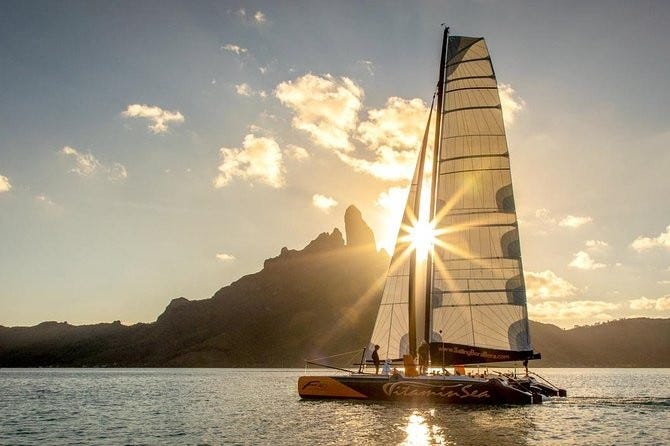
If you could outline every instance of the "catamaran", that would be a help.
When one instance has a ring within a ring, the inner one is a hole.
[[[301,398],[334,398],[452,403],[514,404],[538,403],[549,396],[566,396],[566,391],[528,372],[528,361],[541,358],[531,345],[517,220],[506,137],[496,77],[484,38],[451,36],[445,27],[442,43],[438,82],[386,280],[376,321],[369,345],[365,349],[358,371],[330,376],[301,376],[297,384]],[[526,373],[491,374],[486,371],[466,374],[465,365],[489,366],[496,363],[522,363]],[[428,204],[422,203],[424,165],[427,159],[431,121],[435,124]],[[374,350],[385,365],[381,374],[367,371]],[[420,221],[422,204],[427,211],[427,224]],[[420,237],[430,245],[422,257]],[[417,352],[421,358],[418,371],[415,362]]]

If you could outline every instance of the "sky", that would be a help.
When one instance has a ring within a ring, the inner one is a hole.
[[[442,22],[448,23],[454,35],[485,36],[497,75],[506,122],[531,319],[567,328],[625,317],[670,317],[670,120],[670,57],[670,4],[663,1],[338,1],[188,1],[0,1],[0,326],[23,326],[51,320],[82,324],[120,320],[125,323],[153,322],[172,298],[204,299],[241,276],[261,270],[264,259],[278,255],[283,246],[299,250],[320,233],[343,227],[344,209],[354,203],[374,230],[379,248],[391,249],[437,76]]]

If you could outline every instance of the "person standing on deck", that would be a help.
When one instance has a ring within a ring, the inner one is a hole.
[[[379,356],[378,351],[380,347],[379,345],[374,345],[374,350],[372,354],[372,359],[375,366],[375,374],[378,374],[379,372],[380,360]]]
[[[424,339],[418,349],[419,362],[420,368],[420,374],[424,374],[428,372],[429,357],[430,349],[428,344]]]

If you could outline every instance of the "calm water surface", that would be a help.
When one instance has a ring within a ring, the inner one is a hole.
[[[537,369],[539,373],[556,384],[568,389],[569,397],[531,406],[515,407],[473,407],[330,401],[302,401],[298,399],[296,382],[303,369],[1,369],[0,374],[0,444],[282,444],[487,445],[585,444],[612,445],[629,444],[670,445],[670,369]]]

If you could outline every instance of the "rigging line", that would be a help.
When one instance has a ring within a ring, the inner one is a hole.
[[[354,353],[360,353],[360,348],[356,350],[347,352],[328,356],[316,358],[311,358],[307,360],[309,361],[316,361],[333,358],[347,355],[351,355]]]

